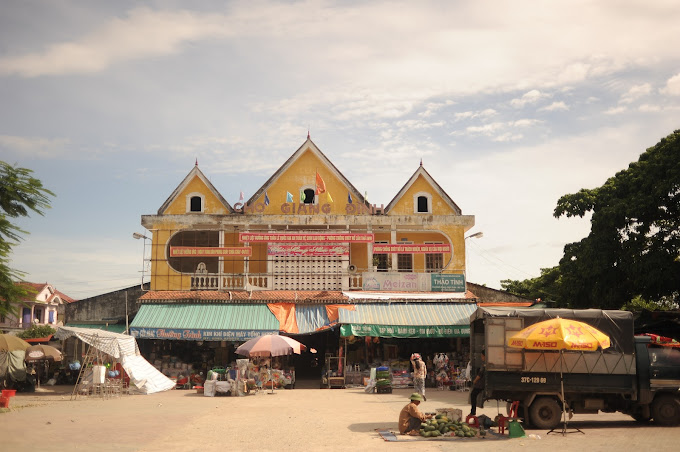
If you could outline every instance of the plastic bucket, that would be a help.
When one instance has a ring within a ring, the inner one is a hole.
[[[508,427],[509,437],[512,438],[521,438],[526,437],[525,431],[524,430],[522,426],[518,421],[512,420],[508,422]]]
[[[12,389],[13,390],[6,389],[4,389],[1,391],[2,397],[9,398],[14,397],[16,394],[16,390]]]

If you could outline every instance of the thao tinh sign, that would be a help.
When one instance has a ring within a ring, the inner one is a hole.
[[[420,273],[382,272],[369,272],[363,274],[363,290],[380,291],[396,291],[445,292],[465,292],[466,288],[464,275],[460,274]]]

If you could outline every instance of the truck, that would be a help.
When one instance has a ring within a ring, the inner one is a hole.
[[[653,421],[662,426],[680,425],[680,348],[651,345],[649,337],[634,335],[634,318],[632,312],[594,309],[555,309],[479,307],[470,317],[471,358],[474,377],[483,365],[484,390],[481,395],[482,401],[493,400],[519,403],[517,414],[527,428],[554,429],[560,424],[563,410],[572,414],[607,412],[622,412],[641,422]],[[609,336],[612,346],[596,351],[542,351],[510,348],[507,340],[527,326],[555,317],[577,320],[591,325]]]

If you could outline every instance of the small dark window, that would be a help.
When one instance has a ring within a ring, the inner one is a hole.
[[[313,189],[305,189],[303,193],[304,193],[304,203],[307,204],[314,204],[315,198],[315,190]]]
[[[427,213],[429,212],[428,203],[428,198],[425,196],[418,196],[417,201],[417,212],[422,213]]]
[[[397,254],[398,268],[398,272],[411,272],[413,267],[413,254]]]
[[[193,212],[202,212],[202,201],[201,197],[197,196],[193,196],[195,197],[191,197],[190,204],[190,211]]]
[[[389,266],[390,264],[388,254],[374,254],[373,257],[373,262],[379,272],[386,272],[389,270]]]

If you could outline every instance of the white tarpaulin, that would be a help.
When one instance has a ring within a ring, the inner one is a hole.
[[[171,380],[161,373],[140,355],[136,356],[124,356],[121,363],[130,378],[130,383],[135,385],[141,393],[149,394],[168,390],[174,388],[176,383]]]
[[[64,340],[70,337],[76,337],[91,346],[119,360],[122,356],[134,356],[139,354],[139,352],[136,341],[132,336],[96,329],[60,326],[55,334],[56,339]]]
[[[121,364],[130,378],[130,382],[135,385],[140,393],[148,394],[168,390],[175,387],[175,383],[160,372],[141,356],[134,337],[112,332],[94,329],[60,326],[55,334],[56,338],[63,340],[71,337],[75,337],[106,354],[120,360]]]

